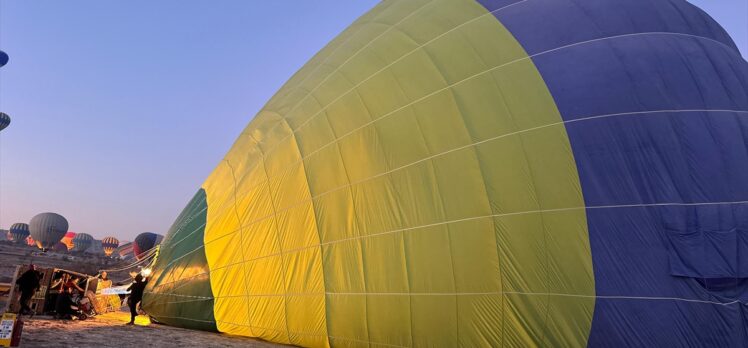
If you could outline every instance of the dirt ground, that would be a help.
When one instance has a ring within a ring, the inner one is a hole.
[[[21,343],[21,347],[149,347],[245,347],[272,348],[287,347],[257,340],[215,333],[183,329],[156,324],[152,324],[143,316],[139,316],[135,326],[124,325],[129,319],[129,313],[119,312],[107,314],[83,321],[54,320],[49,317],[24,318],[24,326]]]

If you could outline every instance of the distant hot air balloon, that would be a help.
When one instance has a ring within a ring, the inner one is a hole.
[[[0,235],[3,236],[5,236],[7,241],[12,241],[12,238],[10,234],[9,230],[0,229]]]
[[[122,245],[117,248],[116,251],[120,258],[124,259],[128,259],[134,257],[133,255],[133,251],[134,243],[132,242],[122,242]]]
[[[21,244],[29,235],[29,225],[24,223],[16,223],[11,226],[9,232],[10,239],[17,244]]]
[[[61,240],[61,244],[62,243],[66,245],[68,250],[72,250],[73,246],[73,240],[76,235],[76,233],[74,232],[70,232],[69,230]]]
[[[1,112],[0,113],[0,131],[8,127],[11,122],[10,116],[5,113]]]
[[[25,243],[29,246],[35,246],[36,244],[35,240],[30,236],[29,236],[25,239]]]
[[[164,236],[154,233],[148,232],[144,232],[137,236],[133,244],[133,252],[137,260],[141,260],[147,252],[157,245],[163,240]]]
[[[58,242],[54,247],[52,250],[56,252],[63,253],[67,253],[68,251],[67,245],[61,242]]]
[[[61,215],[54,213],[47,212],[36,215],[31,220],[29,226],[30,233],[36,242],[38,248],[45,250],[53,247],[58,242],[59,242],[66,233],[68,228],[68,221]]]
[[[97,239],[92,239],[91,244],[87,250],[85,250],[86,253],[94,255],[99,255],[104,254],[103,248],[102,241]]]
[[[77,252],[83,252],[87,250],[91,245],[94,239],[91,235],[84,233],[79,233],[75,235],[72,241],[73,245],[72,251]]]
[[[104,252],[106,256],[110,256],[119,245],[119,241],[117,238],[113,237],[105,237],[102,241],[102,245]]]
[[[0,67],[2,67],[8,63],[9,59],[9,57],[4,51],[0,51]]]

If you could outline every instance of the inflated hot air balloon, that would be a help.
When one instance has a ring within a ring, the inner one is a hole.
[[[68,231],[61,240],[61,242],[67,246],[68,250],[72,250],[74,246],[73,244],[73,240],[76,235],[76,232],[72,232]]]
[[[68,251],[67,245],[62,242],[57,242],[59,243],[56,243],[52,250],[59,253],[67,253]]]
[[[105,237],[102,241],[102,245],[104,252],[106,256],[111,256],[115,249],[117,249],[119,245],[119,241],[117,238],[113,237]]]
[[[8,233],[10,240],[18,244],[23,243],[30,233],[29,230],[29,225],[24,223],[14,223],[10,228]]]
[[[25,241],[27,245],[28,246],[32,246],[30,247],[36,246],[36,241],[35,243],[34,239],[30,236],[26,238]]]
[[[62,216],[55,213],[41,213],[32,218],[29,224],[29,230],[32,238],[36,241],[37,247],[43,250],[49,249],[59,242],[66,233],[68,228],[68,221]]]
[[[11,120],[10,118],[6,113],[0,112],[0,131],[1,131],[9,126],[11,122]]]
[[[748,136],[748,65],[724,30],[705,13],[683,0],[419,0],[383,2],[359,19],[291,78],[254,118],[173,225],[159,253],[142,305],[158,322],[254,337],[298,346],[423,347],[509,347],[748,346]]]
[[[90,246],[86,251],[86,253],[94,255],[103,255],[104,253],[102,242],[101,240],[93,239]]]
[[[136,259],[140,260],[150,254],[149,251],[157,245],[163,240],[164,236],[154,233],[149,232],[145,232],[138,235],[133,243],[133,253]]]
[[[133,249],[134,243],[130,242],[122,242],[120,246],[117,248],[116,253],[118,254],[120,258],[125,259],[130,259],[134,258],[133,251]]]
[[[9,61],[9,57],[4,51],[0,51],[0,67],[1,67],[5,66],[8,62]]]
[[[81,253],[87,250],[91,246],[94,239],[91,235],[84,233],[79,233],[75,235],[72,241],[73,246],[72,251]]]

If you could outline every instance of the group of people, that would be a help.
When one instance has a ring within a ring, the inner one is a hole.
[[[119,297],[115,295],[102,296],[99,300],[95,294],[105,288],[111,287],[112,283],[106,272],[101,272],[97,277],[97,287],[96,292],[85,289],[88,278],[76,277],[69,273],[61,272],[50,284],[49,293],[56,297],[48,298],[48,302],[54,302],[54,309],[56,318],[63,319],[83,319],[103,311],[107,305],[119,307]],[[28,314],[33,315],[34,311],[30,307],[31,300],[40,287],[43,274],[38,271],[34,265],[30,265],[29,269],[20,276],[16,281],[20,291],[20,315]],[[126,289],[130,292],[127,303],[130,310],[131,319],[128,325],[133,325],[138,314],[137,309],[142,298],[148,280],[139,273],[134,278],[132,284]]]
[[[81,279],[68,273],[63,273],[51,283],[50,290],[56,292],[56,298],[54,298],[54,308],[57,318],[62,319],[73,319],[71,318],[83,319],[96,314],[92,309],[90,304],[95,303],[95,296],[92,296],[90,291],[84,290],[85,284],[80,284],[87,279]]]

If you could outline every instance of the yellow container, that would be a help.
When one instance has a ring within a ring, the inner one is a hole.
[[[16,314],[10,313],[6,313],[2,315],[2,319],[0,322],[0,347],[10,347],[13,335],[13,331],[16,321]]]

